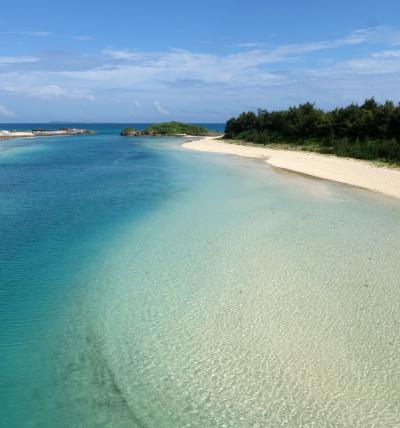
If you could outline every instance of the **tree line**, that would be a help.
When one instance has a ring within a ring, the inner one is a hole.
[[[279,111],[269,111],[261,109],[256,112],[245,112],[227,122],[225,129],[225,138],[245,141],[263,145],[276,144],[283,144],[299,146],[304,149],[354,158],[400,163],[400,104],[395,105],[391,100],[380,104],[372,98],[366,100],[362,105],[354,104],[328,111],[317,108],[311,102]]]

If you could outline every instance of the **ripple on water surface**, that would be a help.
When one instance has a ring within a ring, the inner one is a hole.
[[[398,326],[400,303],[398,254],[400,238],[397,226],[400,212],[396,201],[383,207],[372,195],[331,184],[331,198],[319,198],[308,189],[295,195],[291,184],[269,172],[272,183],[260,186],[258,174],[268,174],[254,165],[255,171],[235,170],[221,161],[224,173],[212,176],[180,200],[167,204],[133,229],[129,244],[126,235],[93,278],[105,299],[97,326],[104,341],[102,352],[128,405],[144,426],[293,426],[338,427],[399,426],[400,379]]]
[[[3,162],[2,174],[9,172],[8,186],[2,186],[3,231],[8,237],[0,243],[2,276],[8,280],[0,286],[3,320],[8,330],[0,330],[0,344],[8,351],[0,373],[7,375],[1,384],[8,426],[207,427],[395,427],[400,426],[399,297],[400,203],[349,187],[276,172],[259,162],[188,152],[163,143],[168,140],[147,140],[145,144],[107,135],[89,139],[46,140],[49,148],[13,153]]]

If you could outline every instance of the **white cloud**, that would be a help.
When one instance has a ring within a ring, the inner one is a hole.
[[[85,99],[93,101],[95,96],[89,94],[85,91],[78,89],[66,89],[57,85],[51,84],[53,85],[47,85],[39,87],[35,87],[31,88],[28,92],[30,96],[34,96],[42,98],[48,98],[61,97],[70,98]]]
[[[7,65],[25,63],[29,63],[38,62],[39,58],[31,56],[19,56],[21,57],[13,56],[0,56],[0,65]]]
[[[266,67],[271,64],[280,64],[284,67],[292,70],[297,62],[304,61],[308,54],[320,51],[326,51],[370,42],[387,31],[385,28],[370,30],[358,30],[345,37],[335,39],[331,41],[323,41],[282,45],[273,47],[257,43],[244,43],[239,45],[247,50],[225,55],[219,55],[208,53],[196,53],[180,49],[173,49],[162,52],[146,52],[135,50],[106,48],[101,52],[110,61],[102,65],[88,70],[65,72],[62,76],[75,79],[81,79],[89,84],[96,82],[110,85],[117,88],[130,87],[134,89],[140,85],[144,91],[150,82],[155,86],[164,86],[169,83],[198,82],[205,84],[217,84],[236,85],[240,82],[244,85],[269,85],[280,84],[286,80],[286,74],[268,71]]]
[[[400,50],[384,50],[386,51],[376,52],[371,55],[374,58],[385,58],[383,59],[392,58],[399,58],[400,56]]]
[[[263,51],[256,50],[223,56],[206,53],[194,53],[189,51],[176,49],[163,52],[148,52],[114,51],[108,49],[106,53],[112,60],[94,68],[80,71],[71,71],[59,72],[62,78],[76,80],[89,87],[106,86],[117,89],[128,88],[132,90],[148,90],[149,88],[162,90],[171,85],[188,86],[203,84],[237,84],[242,81],[247,85],[270,82],[272,84],[282,81],[282,77],[259,68],[276,60],[275,56]]]
[[[138,58],[138,54],[134,52],[127,50],[115,50],[111,48],[107,48],[102,51],[104,55],[108,56],[113,59],[120,60],[126,60],[130,61],[135,60]]]
[[[15,115],[15,113],[7,109],[4,105],[0,105],[0,116],[9,117],[14,117]]]
[[[160,102],[158,101],[154,101],[154,105],[158,112],[163,115],[169,115],[169,112],[162,107]]]
[[[399,57],[395,58],[391,57],[387,58],[372,58],[369,57],[365,58],[361,58],[340,62],[337,65],[336,69],[343,73],[356,75],[359,74],[370,75],[400,73],[400,62]]]
[[[360,76],[377,76],[398,74],[400,78],[400,50],[385,50],[377,52],[373,52],[367,55],[352,58],[344,60],[339,60],[327,63],[327,66],[306,70],[305,74],[320,78],[325,77],[334,77],[339,78],[343,77],[350,78],[357,78]]]
[[[274,58],[278,61],[284,60],[286,56],[300,54],[309,53],[317,51],[339,48],[344,46],[362,44],[374,39],[378,31],[366,29],[367,30],[358,30],[343,38],[340,38],[328,41],[308,42],[293,44],[286,44],[272,48],[268,43],[254,42],[249,42],[241,43],[231,46],[233,47],[246,48],[262,50],[267,50],[271,55]]]
[[[353,32],[349,35],[343,38],[341,38],[336,41],[338,45],[344,45],[342,46],[351,45],[355,45],[364,43],[374,39],[376,36],[376,34],[381,32],[382,31],[378,28],[379,29],[363,29],[357,30]]]
[[[64,88],[56,84],[40,85],[30,85],[22,83],[14,83],[11,81],[7,82],[0,82],[0,91],[8,93],[12,93],[21,95],[46,99],[55,98],[84,99],[92,101],[96,98],[85,90],[72,88]]]
[[[258,42],[244,42],[235,45],[229,46],[231,47],[248,48],[256,48],[265,47],[266,45],[266,43]]]
[[[311,52],[321,50],[337,48],[344,46],[361,44],[372,41],[383,34],[388,33],[389,29],[386,27],[380,27],[376,29],[365,29],[357,30],[344,37],[331,40],[315,42],[306,42],[295,44],[286,44],[273,48],[272,47],[272,52],[278,53],[282,55]],[[245,42],[230,46],[230,47],[267,49],[271,45],[265,42]]]
[[[117,107],[113,114],[117,115],[118,107],[124,115],[132,114],[142,118],[168,115],[195,112],[204,115],[208,112],[225,112],[216,114],[233,114],[242,109],[250,109],[266,106],[282,107],[307,100],[328,103],[338,103],[342,100],[359,99],[363,96],[390,94],[389,97],[400,98],[400,52],[393,44],[396,39],[396,30],[380,27],[373,29],[359,30],[331,40],[313,41],[305,43],[272,45],[257,43],[245,43],[226,53],[195,52],[182,49],[173,49],[162,51],[146,51],[108,47],[97,54],[87,55],[69,54],[65,56],[47,53],[39,57],[0,57],[0,87],[0,91],[22,97],[35,97],[41,99],[56,99],[97,100],[93,105],[93,111],[103,110],[110,113],[112,105]],[[90,36],[75,36],[83,39]],[[393,89],[389,90],[389,81]],[[335,86],[339,88],[336,94]]]

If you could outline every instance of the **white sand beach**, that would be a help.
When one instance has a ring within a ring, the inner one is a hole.
[[[184,143],[183,147],[194,150],[229,154],[246,157],[265,159],[265,162],[272,166],[308,175],[359,187],[394,197],[400,198],[400,169],[390,168],[377,166],[370,162],[302,151],[294,151],[241,145],[223,142],[219,137],[208,137]]]

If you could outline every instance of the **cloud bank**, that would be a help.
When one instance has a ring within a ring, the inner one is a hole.
[[[65,108],[62,99],[69,103],[89,103],[85,111],[91,111],[92,118],[99,117],[114,120],[124,120],[131,117],[133,110],[139,120],[149,120],[168,115],[178,118],[195,121],[210,120],[222,120],[243,110],[261,107],[278,108],[309,100],[327,108],[372,96],[379,99],[390,98],[400,101],[400,29],[379,27],[372,29],[362,29],[332,40],[312,41],[308,43],[269,45],[262,42],[244,42],[228,48],[223,53],[197,52],[175,48],[164,51],[145,51],[133,48],[108,46],[97,53],[88,54],[74,53],[58,53],[54,60],[48,53],[19,56],[0,56],[0,94],[17,97],[21,100],[33,98]],[[89,40],[89,36],[76,36],[75,40]]]

